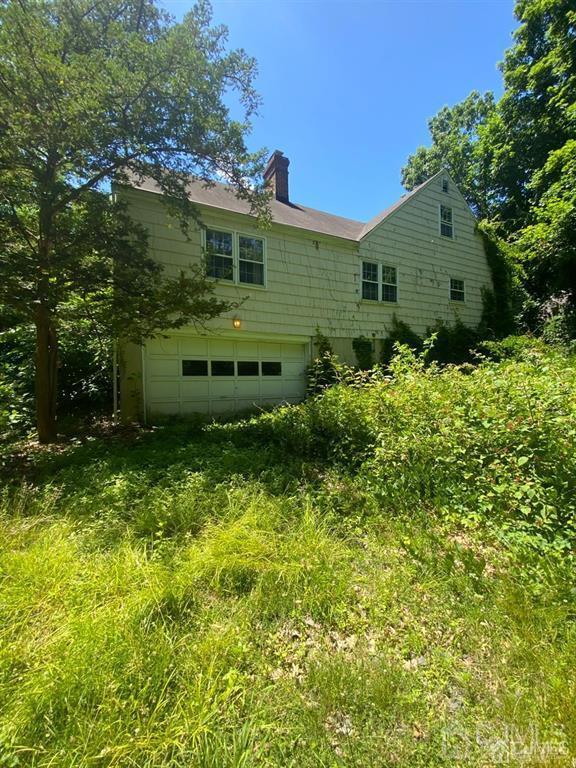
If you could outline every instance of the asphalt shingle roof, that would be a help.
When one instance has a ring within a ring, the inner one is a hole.
[[[269,202],[273,221],[276,223],[354,241],[360,240],[424,186],[433,179],[428,180],[400,198],[397,202],[383,211],[367,223],[341,217],[294,203],[286,203],[273,199]],[[189,196],[191,201],[200,205],[242,214],[250,215],[250,203],[235,196],[232,186],[217,182],[207,187],[202,181],[192,180],[188,184]],[[162,194],[160,187],[151,179],[145,179],[141,182],[133,181],[132,186],[153,193]]]

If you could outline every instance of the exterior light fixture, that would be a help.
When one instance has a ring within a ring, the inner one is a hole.
[[[240,318],[235,317],[232,322],[234,328],[236,329],[240,329],[241,327],[241,322]]]

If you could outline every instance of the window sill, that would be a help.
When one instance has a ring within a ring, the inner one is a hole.
[[[394,302],[377,300],[363,299],[361,298],[358,303],[361,304],[371,306],[399,306],[400,302],[398,301]]]
[[[217,285],[223,285],[245,289],[267,290],[267,285],[256,284],[239,282],[238,281],[223,279],[225,278],[215,278],[208,276],[208,279],[212,280]]]

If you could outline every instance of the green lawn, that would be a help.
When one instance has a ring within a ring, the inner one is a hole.
[[[574,363],[556,358],[485,365],[472,373],[429,373],[404,360],[395,383],[380,382],[359,390],[341,386],[313,403],[229,425],[175,426],[69,443],[55,451],[24,449],[20,456],[5,454],[0,539],[0,766],[215,766],[359,766],[570,766],[576,758],[576,644],[571,470],[574,462]]]

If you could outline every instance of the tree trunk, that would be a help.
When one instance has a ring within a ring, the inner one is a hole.
[[[40,443],[54,443],[57,438],[56,405],[57,399],[58,347],[57,334],[53,319],[48,309],[41,304],[37,310],[35,319],[36,331],[36,408],[38,437]]]

